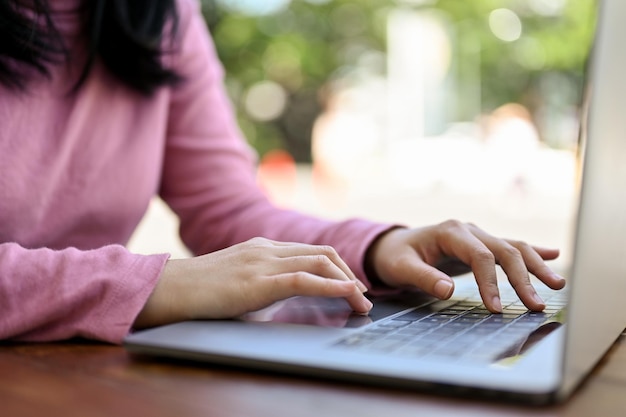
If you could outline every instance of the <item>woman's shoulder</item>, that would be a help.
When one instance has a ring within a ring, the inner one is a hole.
[[[184,22],[184,19],[189,17],[195,14],[201,14],[201,2],[198,0],[175,0],[177,9],[182,22]]]
[[[214,80],[223,77],[223,69],[217,53],[213,39],[202,12],[201,2],[197,0],[175,0],[178,14],[177,32],[177,47],[173,49],[173,54],[164,58],[171,59],[170,63],[173,69],[186,80],[193,80],[200,78],[209,77]],[[187,86],[194,83],[182,83]]]
[[[202,11],[201,1],[197,0],[175,0],[178,19],[178,27],[179,35],[184,39],[188,36],[190,31],[193,32],[199,30],[203,32],[207,30]]]

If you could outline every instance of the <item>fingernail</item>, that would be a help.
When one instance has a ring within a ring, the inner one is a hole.
[[[545,303],[543,299],[537,294],[534,294],[533,296],[533,300],[537,303],[543,305],[545,305]]]
[[[501,301],[499,296],[494,296],[492,299],[492,306],[497,312],[501,312],[502,310],[502,308]]]
[[[557,274],[553,274],[554,278],[556,278],[558,280],[565,281],[565,278]]]
[[[357,280],[358,281],[355,281],[357,286],[362,293],[364,293],[368,291],[368,289],[361,281]]]
[[[373,308],[373,304],[369,299],[365,298],[363,303],[366,308],[368,311],[372,309]]]
[[[440,297],[438,298],[446,299],[450,297],[453,289],[453,284],[445,279],[440,279],[435,285],[433,289],[435,296]]]

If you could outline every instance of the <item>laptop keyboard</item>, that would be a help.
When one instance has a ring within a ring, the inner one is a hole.
[[[356,349],[363,352],[379,352],[408,357],[439,357],[454,361],[467,359],[488,363],[519,354],[532,342],[532,336],[548,332],[559,325],[559,312],[565,308],[567,300],[565,293],[550,290],[538,291],[546,303],[546,309],[542,312],[533,312],[528,310],[513,291],[510,289],[501,293],[503,309],[502,314],[492,314],[475,295],[455,298],[450,300],[438,300],[390,318],[381,320],[336,342],[334,346],[345,349]]]

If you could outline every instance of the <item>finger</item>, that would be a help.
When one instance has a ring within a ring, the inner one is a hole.
[[[354,282],[348,275],[328,257],[324,255],[316,254],[314,255],[306,255],[294,256],[283,258],[279,258],[275,263],[275,273],[280,274],[301,271],[308,272],[326,278]]]
[[[538,266],[537,262],[543,263],[540,256],[535,252],[535,257],[530,255],[534,251],[530,246],[521,242],[511,241],[496,238],[476,227],[472,227],[472,231],[494,254],[497,262],[501,265],[508,278],[510,283],[525,306],[534,311],[542,311],[545,307],[545,303],[537,293],[530,280],[528,262],[532,262],[536,268]]]
[[[463,224],[454,222],[443,229],[444,237],[439,239],[445,253],[449,256],[455,256],[471,267],[476,279],[481,297],[487,308],[493,312],[501,312],[502,308],[497,281],[495,256],[489,248]]]
[[[361,282],[352,280],[347,276],[343,270],[334,263],[325,255],[312,255],[310,256],[297,256],[281,259],[280,263],[284,269],[280,272],[285,273],[299,271],[303,271],[326,279],[347,281],[353,283],[357,294],[347,298],[350,304],[362,304],[363,294],[364,291],[357,285]]]
[[[454,282],[448,275],[436,268],[429,265],[425,262],[415,252],[411,251],[406,253],[397,255],[397,259],[393,263],[393,267],[388,273],[392,275],[392,280],[400,285],[407,285],[414,286],[434,296],[442,299],[446,299],[450,297],[454,290]]]
[[[532,246],[524,242],[508,241],[519,250],[526,264],[529,271],[549,287],[555,290],[562,289],[566,283],[565,279],[553,271],[545,264],[544,260],[549,259],[555,259],[559,253],[558,249],[549,249]]]
[[[492,251],[496,257],[497,262],[501,265],[508,278],[511,285],[525,306],[534,311],[542,311],[545,307],[545,303],[537,293],[530,280],[528,269],[520,250],[505,241],[494,238],[490,238],[484,237],[483,240]]]
[[[335,297],[341,297],[345,298],[352,309],[360,313],[366,313],[370,311],[372,307],[372,303],[362,294],[353,281],[349,280],[339,280],[324,278],[308,272],[300,271],[296,272],[274,275],[270,277],[272,281],[272,293],[276,300],[289,298],[295,296],[312,296]]]
[[[556,259],[559,255],[560,253],[559,249],[551,248],[546,248],[533,245],[532,244],[532,248],[542,259],[543,260],[551,260]]]
[[[318,245],[298,244],[282,242],[273,242],[281,248],[276,252],[278,256],[283,258],[309,256],[313,257],[318,256],[323,256],[330,260],[333,264],[341,270],[347,279],[353,281],[362,292],[366,292],[367,288],[355,275],[342,258],[341,258],[333,247],[324,245]]]

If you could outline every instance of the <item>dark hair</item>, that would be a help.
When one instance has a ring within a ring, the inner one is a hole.
[[[178,20],[175,0],[83,0],[80,12],[84,14],[83,33],[88,43],[87,62],[75,87],[80,87],[87,77],[96,57],[100,58],[107,69],[122,82],[139,92],[148,95],[159,87],[176,83],[182,78],[162,63],[163,54],[168,52],[164,47],[163,37],[169,36],[173,49]],[[10,88],[25,90],[33,72],[49,76],[48,64],[59,62],[69,56],[61,35],[54,25],[49,0],[29,0],[34,10],[34,18],[26,15],[19,0],[0,0],[0,83]]]

